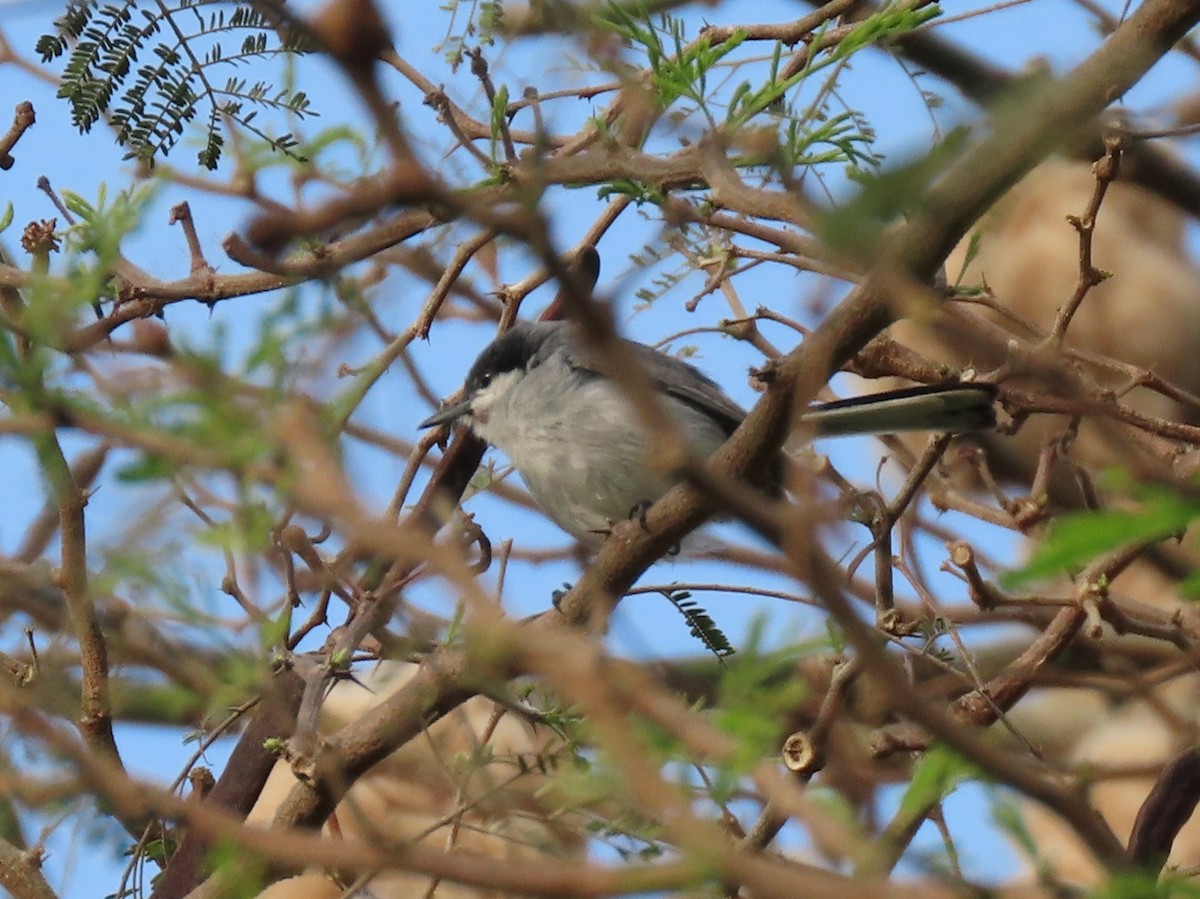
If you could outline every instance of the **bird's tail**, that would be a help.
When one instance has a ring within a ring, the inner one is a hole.
[[[960,432],[984,429],[994,426],[996,389],[995,385],[979,383],[948,386],[921,386],[877,393],[816,405],[801,420],[814,427],[818,436],[831,436],[912,431]]]

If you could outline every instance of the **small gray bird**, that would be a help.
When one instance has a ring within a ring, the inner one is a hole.
[[[620,389],[599,372],[588,351],[575,339],[573,326],[566,322],[518,323],[483,350],[468,373],[460,402],[445,407],[418,425],[423,429],[464,419],[481,439],[503,451],[521,475],[534,499],[559,527],[582,541],[595,545],[614,522],[627,518],[641,505],[659,498],[675,483],[647,464],[642,431]],[[815,406],[803,419],[819,436],[921,430],[957,432],[990,427],[994,422],[995,388],[987,383],[897,390]],[[662,393],[660,398],[692,447],[700,456],[710,456],[739,425],[747,413],[694,366],[642,344],[627,340],[626,347]]]

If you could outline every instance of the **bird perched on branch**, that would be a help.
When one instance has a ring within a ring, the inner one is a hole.
[[[632,404],[620,387],[603,374],[593,352],[581,341],[574,326],[566,322],[519,323],[486,347],[470,369],[459,402],[448,405],[421,423],[422,429],[463,419],[480,438],[504,451],[521,475],[535,500],[557,525],[580,540],[593,544],[616,522],[663,495],[679,479],[653,466],[647,458],[647,439]],[[815,406],[802,419],[818,436],[919,430],[963,431],[989,427],[994,421],[994,387],[984,384],[907,388]],[[657,399],[693,451],[704,458],[716,451],[747,414],[718,385],[691,365],[638,342],[623,341],[630,364],[640,366],[658,392]],[[778,489],[777,470],[765,476]]]

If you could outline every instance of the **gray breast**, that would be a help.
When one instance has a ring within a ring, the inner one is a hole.
[[[672,484],[648,465],[643,435],[627,402],[610,381],[554,364],[541,366],[510,393],[505,428],[492,430],[491,439],[513,462],[540,507],[561,527],[581,540],[592,542],[615,521],[626,519],[639,503],[658,499]],[[664,395],[659,398],[683,428],[694,452],[710,455],[726,438],[721,427],[684,404]],[[538,416],[518,415],[515,410],[540,409]]]

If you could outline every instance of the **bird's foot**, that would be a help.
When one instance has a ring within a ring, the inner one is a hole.
[[[647,500],[643,499],[636,504],[629,512],[628,519],[637,521],[644,532],[649,532],[647,518],[647,514],[650,508],[653,504],[653,500]]]
[[[561,611],[561,603],[564,598],[571,589],[573,585],[568,582],[564,582],[561,589],[552,590],[552,604],[555,609]]]

